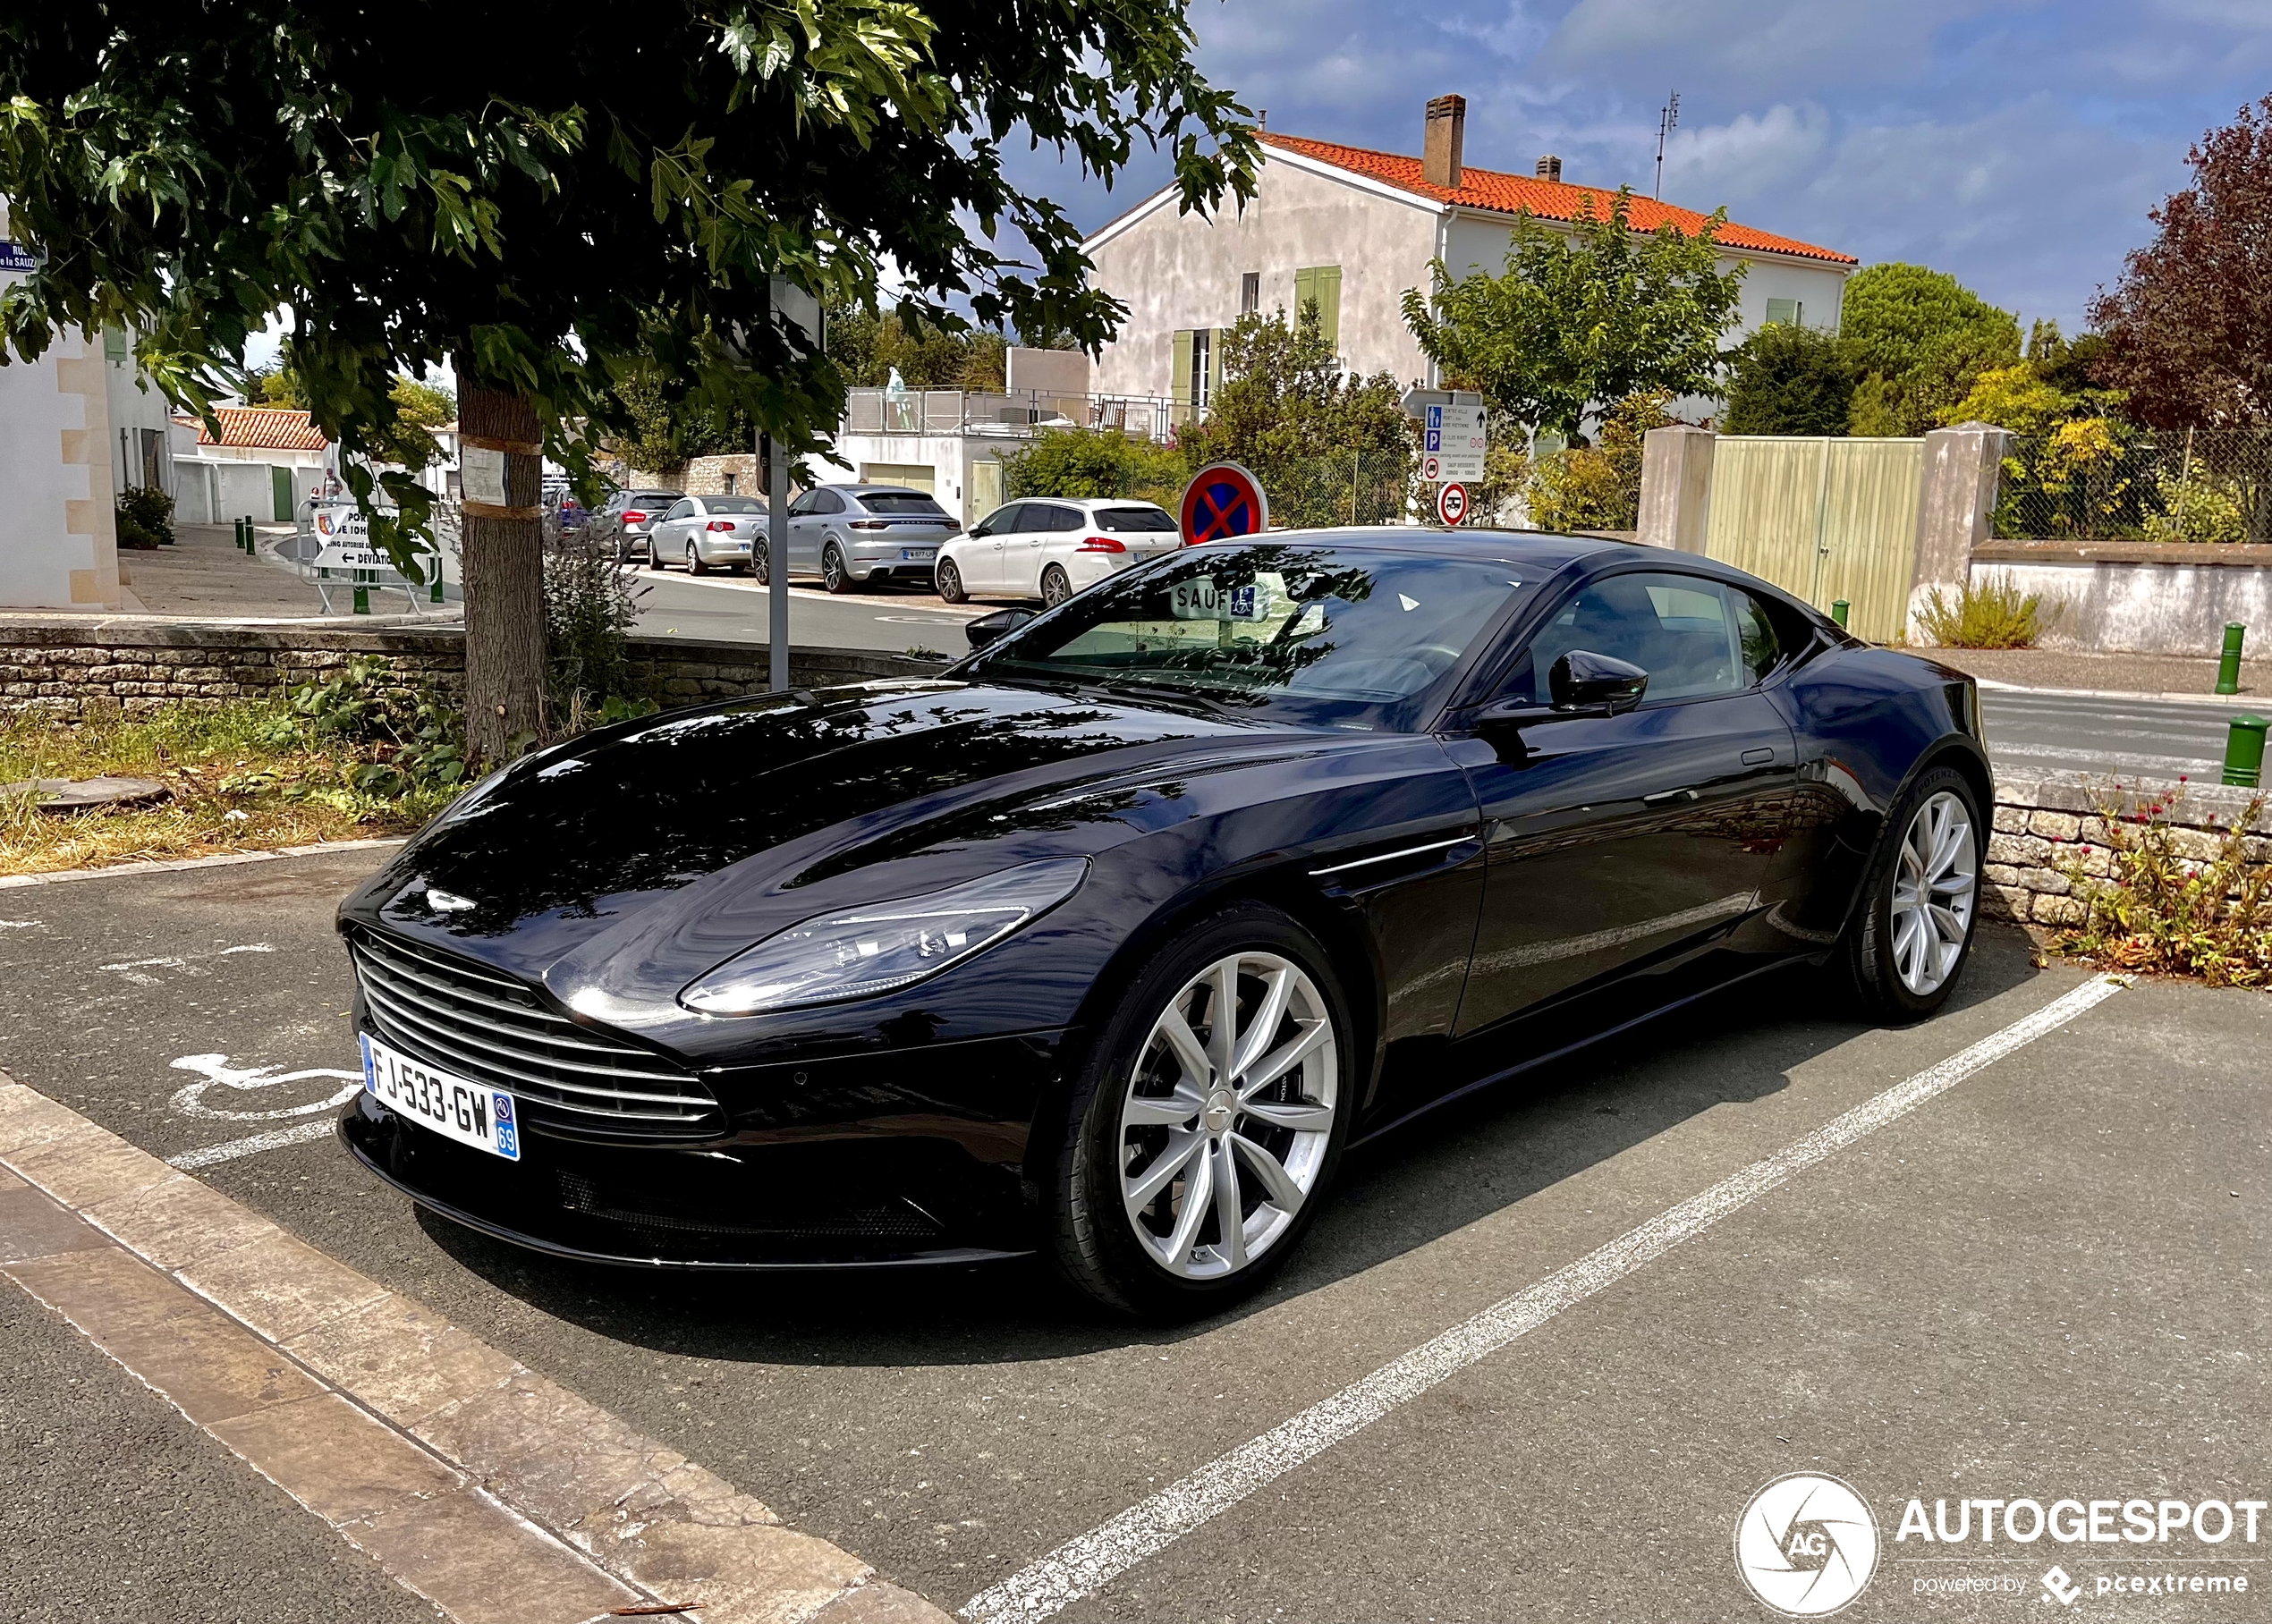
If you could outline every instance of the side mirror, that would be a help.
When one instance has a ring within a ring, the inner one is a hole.
[[[1648,672],[1630,663],[1582,649],[1573,649],[1559,656],[1548,672],[1550,698],[1556,711],[1591,711],[1614,715],[1632,710],[1641,701],[1649,679]]]
[[[971,528],[966,533],[970,538],[984,538],[992,533],[986,523],[982,522]]]
[[[1005,608],[966,622],[965,632],[970,648],[974,652],[984,649],[1036,618],[1036,612],[1022,608]]]

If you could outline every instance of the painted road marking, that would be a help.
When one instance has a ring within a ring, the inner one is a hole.
[[[335,1122],[327,1117],[318,1121],[306,1121],[168,1157],[166,1165],[186,1171],[329,1137],[336,1131]]]
[[[276,1066],[231,1067],[225,1053],[183,1055],[169,1062],[172,1069],[198,1073],[204,1079],[181,1087],[169,1101],[171,1108],[182,1115],[234,1121],[270,1121],[312,1114],[343,1105],[363,1084],[361,1071],[335,1068],[311,1068],[284,1073]],[[244,1093],[312,1079],[335,1080],[343,1085],[323,1098],[290,1106],[256,1111],[237,1111],[204,1104],[205,1091],[217,1085]]]
[[[120,974],[130,982],[144,985],[161,985],[161,978],[144,972],[155,968],[174,969],[194,977],[210,974],[197,961],[206,959],[247,953],[267,954],[277,951],[271,943],[259,943],[229,947],[214,953],[163,956],[137,960],[114,962],[97,966],[100,970]]]
[[[1393,1410],[1615,1283],[1790,1179],[2084,1012],[2127,984],[2101,975],[2007,1027],[1836,1117],[1823,1127],[1649,1221],[1556,1273],[1501,1301],[1045,1556],[963,1604],[960,1616],[977,1624],[1037,1624],[1171,1545],[1250,1495]]]

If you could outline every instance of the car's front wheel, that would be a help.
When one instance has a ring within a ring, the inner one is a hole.
[[[691,533],[686,541],[686,568],[691,576],[700,576],[708,573],[708,567],[699,552],[699,543]]]
[[[1969,779],[1951,767],[1934,767],[1920,774],[1896,802],[1840,952],[1844,971],[1865,1015],[1894,1023],[1920,1019],[1937,1011],[1948,999],[1969,956],[1979,912],[1979,889],[1985,831],[1978,794]]]
[[[769,551],[767,543],[761,541],[753,545],[750,571],[756,583],[761,585],[769,584]]]
[[[935,569],[935,588],[938,596],[945,603],[958,605],[966,602],[968,597],[958,567],[952,559],[941,559]]]
[[[1179,935],[1141,969],[1100,1034],[1073,1095],[1054,1182],[1055,1255],[1069,1280],[1107,1307],[1152,1318],[1183,1318],[1222,1308],[1263,1286],[1313,1221],[1345,1138],[1353,1103],[1354,1034],[1345,999],[1322,948],[1303,926],[1279,910],[1250,902],[1232,908]]]

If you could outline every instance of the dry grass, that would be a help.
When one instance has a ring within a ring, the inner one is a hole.
[[[109,774],[157,780],[170,791],[165,801],[140,808],[66,814],[41,813],[25,795],[0,797],[0,875],[38,873],[142,860],[184,859],[333,840],[370,838],[414,831],[448,802],[454,790],[420,790],[394,798],[366,793],[349,786],[347,772],[375,758],[372,748],[324,738],[281,702],[248,702],[211,710],[177,706],[147,718],[71,724],[23,717],[0,724],[0,783],[42,777],[78,779]]]

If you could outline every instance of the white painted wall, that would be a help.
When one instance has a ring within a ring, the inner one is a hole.
[[[1976,587],[1996,578],[2007,579],[2025,593],[2043,596],[2041,646],[2047,648],[2211,656],[2220,652],[2225,624],[2236,622],[2247,626],[2251,648],[2272,638],[2272,567],[2112,562],[2009,562],[1980,558],[1971,564],[1970,577]]]
[[[1425,199],[1360,185],[1275,156],[1264,166],[1258,194],[1241,213],[1181,216],[1171,199],[1092,241],[1092,283],[1130,306],[1121,336],[1105,349],[1097,367],[1095,393],[1166,397],[1171,390],[1173,335],[1177,330],[1232,327],[1239,318],[1242,274],[1260,272],[1260,310],[1293,313],[1295,271],[1314,266],[1341,266],[1340,350],[1345,364],[1363,375],[1385,370],[1404,384],[1420,379],[1427,365],[1402,320],[1398,304],[1404,288],[1426,285],[1426,266],[1435,253],[1437,207]]]
[[[127,359],[112,359],[106,346],[97,345],[95,353],[103,354],[106,402],[110,421],[108,442],[113,494],[142,481],[141,433],[146,430],[160,436],[159,487],[173,491],[170,463],[174,449],[172,408],[161,393],[143,380],[131,355],[131,341]]]
[[[883,435],[839,435],[830,461],[814,460],[816,483],[853,482],[864,478],[862,469],[877,464],[929,467],[933,471],[933,494],[941,507],[965,526],[985,515],[972,507],[983,495],[972,488],[979,482],[973,471],[978,463],[993,461],[999,453],[1016,450],[1027,443],[1022,436]]]
[[[0,608],[110,608],[120,606],[109,431],[99,347],[72,333],[59,338],[38,361],[0,365]]]

